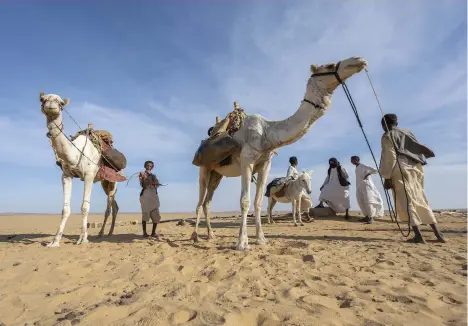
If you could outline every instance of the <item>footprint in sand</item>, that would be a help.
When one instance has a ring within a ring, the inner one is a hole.
[[[183,310],[175,313],[171,316],[170,321],[172,325],[176,325],[185,323],[194,319],[197,317],[197,312],[195,311],[191,311],[191,312]]]
[[[445,303],[453,305],[460,305],[464,302],[458,300],[454,298],[450,295],[447,295],[439,297],[439,301],[440,300]]]

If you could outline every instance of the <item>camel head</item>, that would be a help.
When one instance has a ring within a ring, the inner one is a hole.
[[[67,98],[63,99],[59,96],[55,94],[44,94],[42,91],[40,94],[41,110],[48,118],[52,118],[53,119],[57,117],[61,114],[63,107],[69,103],[69,99]]]
[[[352,57],[336,63],[332,63],[324,64],[319,66],[315,65],[311,65],[311,71],[312,75],[310,81],[314,81],[320,86],[324,88],[330,92],[334,91],[340,84],[340,80],[344,82],[346,80],[350,77],[367,67],[367,62],[364,58],[360,57]]]
[[[311,174],[313,173],[312,169],[311,171],[304,171],[299,175],[298,180],[301,186],[305,189],[308,194],[310,194],[312,193],[311,182]]]

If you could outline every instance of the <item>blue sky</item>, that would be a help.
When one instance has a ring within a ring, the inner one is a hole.
[[[198,170],[191,162],[194,152],[217,116],[223,116],[233,108],[233,101],[238,100],[247,113],[258,113],[269,119],[283,119],[294,113],[303,97],[310,65],[334,62],[357,54],[366,58],[384,110],[398,114],[401,126],[411,129],[421,141],[433,149],[436,155],[426,168],[426,191],[433,208],[466,207],[467,106],[466,79],[466,2],[460,0],[396,1],[205,1],[134,1],[66,2],[3,2],[0,6],[0,37],[3,43],[0,59],[0,212],[39,212],[60,213],[62,205],[61,172],[55,165],[53,154],[46,137],[45,117],[40,112],[39,91],[71,98],[68,111],[83,128],[91,121],[97,129],[106,129],[114,134],[115,146],[128,157],[127,176],[141,170],[145,159],[155,160],[158,178],[169,185],[160,191],[163,212],[194,211],[198,195]],[[314,169],[312,198],[316,204],[329,157],[337,157],[351,173],[353,208],[357,208],[354,187],[354,168],[349,162],[350,155],[360,155],[364,163],[371,165],[370,155],[343,91],[337,88],[331,108],[300,141],[279,150],[279,156],[274,156],[270,178],[286,174],[289,155],[298,156],[301,169]],[[380,155],[380,114],[364,72],[349,80],[348,85],[358,107],[365,128],[378,159]],[[240,179],[224,179],[214,198],[212,211],[239,210]],[[117,193],[121,211],[139,212],[138,184],[134,179],[127,188],[122,182]],[[96,183],[92,193],[91,212],[103,212],[106,197]],[[79,212],[84,184],[74,179],[73,188],[72,212]],[[77,128],[65,113],[66,134],[75,134]],[[279,205],[277,209],[288,209],[289,205]]]

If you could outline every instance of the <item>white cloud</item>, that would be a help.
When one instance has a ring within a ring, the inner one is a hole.
[[[102,107],[98,105],[85,102],[81,104],[72,104],[66,109],[83,129],[89,123],[93,123],[94,128],[107,130],[114,135],[114,145],[132,161],[143,161],[152,157],[160,157],[164,155],[177,155],[191,153],[194,146],[198,145],[196,141],[175,125],[166,125],[159,122],[156,118],[137,111]],[[51,166],[53,162],[53,153],[46,136],[47,130],[44,116],[35,114],[19,121],[14,121],[7,117],[0,116],[0,135],[2,142],[0,149],[0,161],[29,166]],[[66,135],[74,135],[79,129],[64,111],[63,116]],[[38,104],[38,113],[41,108]]]
[[[192,154],[217,115],[223,118],[232,108],[232,102],[238,100],[247,113],[258,113],[269,119],[285,119],[297,109],[304,93],[310,65],[336,61],[355,55],[362,55],[367,59],[376,89],[385,111],[397,113],[401,118],[401,124],[415,131],[416,136],[435,150],[437,155],[426,168],[426,191],[433,207],[466,206],[466,43],[451,49],[446,44],[454,31],[467,20],[464,16],[466,6],[453,2],[428,1],[415,0],[398,6],[394,1],[356,2],[295,1],[284,3],[266,3],[252,4],[237,16],[224,53],[208,53],[198,60],[212,77],[215,88],[203,84],[198,77],[180,73],[183,86],[194,85],[189,92],[180,91],[181,85],[174,85],[174,96],[166,101],[151,89],[140,89],[138,93],[151,95],[135,103],[135,107],[110,108],[72,98],[69,112],[84,126],[91,121],[97,129],[106,129],[114,134],[116,147],[129,158],[128,175],[142,168],[140,163],[147,159],[156,160],[156,172],[162,181],[170,185],[161,189],[162,210],[167,211],[194,210],[198,198],[197,168],[191,165]],[[299,142],[279,150],[279,156],[274,157],[270,179],[286,174],[288,156],[299,156],[300,168],[315,169],[312,179],[314,204],[318,202],[318,190],[325,176],[328,157],[336,155],[354,178],[353,168],[348,162],[348,157],[357,154],[370,166],[371,161],[354,117],[342,89],[337,89],[331,108]],[[37,105],[37,114],[14,120],[0,115],[0,162],[54,168],[52,151],[45,136],[45,123]],[[379,122],[380,114],[366,76],[363,71],[349,80],[348,84],[373,147],[379,157],[381,131]],[[214,197],[212,210],[239,210],[240,179],[223,179]],[[60,212],[62,191],[58,172],[53,183],[38,180],[37,188],[44,186],[53,200],[46,205],[39,199],[28,207]],[[123,211],[139,211],[138,185],[131,183],[128,189],[121,183],[118,197]],[[101,191],[93,191],[92,211],[102,211],[105,201]],[[74,134],[78,128],[65,116],[66,134]],[[10,201],[1,203],[3,207],[21,207],[18,200],[9,197]],[[74,186],[74,201],[79,203],[83,187]],[[202,94],[195,99],[191,97],[195,92]],[[290,209],[287,204],[277,209]],[[178,43],[182,51],[184,43]]]

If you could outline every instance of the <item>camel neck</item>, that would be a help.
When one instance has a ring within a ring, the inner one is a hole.
[[[62,120],[62,116],[60,115],[55,118],[47,118],[47,126],[51,139],[52,146],[54,150],[59,158],[66,161],[70,161],[70,142],[65,135],[63,131],[64,127]]]
[[[326,110],[331,104],[331,93],[322,89],[316,85],[314,80],[310,80],[303,100],[295,113],[291,116],[284,120],[278,121],[272,121],[267,131],[267,138],[271,143],[273,148],[277,148],[285,146],[295,142],[307,133],[318,119],[323,116]]]

